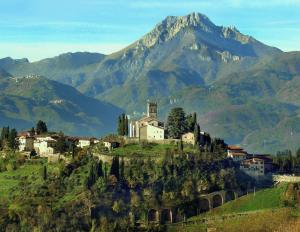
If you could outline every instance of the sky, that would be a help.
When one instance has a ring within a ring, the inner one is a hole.
[[[194,12],[198,12],[206,15],[217,25],[234,26],[243,33],[251,36],[271,46],[275,46],[285,51],[300,50],[300,0],[0,0],[0,57],[27,58],[31,61],[36,61],[41,59],[58,55],[62,53],[81,51],[97,52],[107,54],[117,51],[137,40],[152,29],[158,23],[169,15],[182,16]]]

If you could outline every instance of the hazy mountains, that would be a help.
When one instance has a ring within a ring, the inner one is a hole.
[[[122,111],[118,108],[108,103],[105,103],[95,99],[87,97],[76,90],[72,87],[37,76],[30,76],[19,78],[12,78],[8,73],[0,77],[0,125],[8,125],[22,129],[27,129],[36,124],[37,120],[42,119],[46,121],[50,129],[59,131],[61,130],[68,134],[85,135],[101,135],[115,130],[115,122],[111,119],[117,117]]]
[[[232,143],[241,143],[252,150],[261,151],[271,151],[298,146],[300,134],[298,118],[300,99],[298,93],[300,71],[299,58],[299,53],[285,53],[276,48],[268,46],[256,40],[250,36],[244,35],[233,27],[216,26],[204,15],[196,13],[181,17],[168,17],[142,38],[126,48],[116,53],[107,56],[93,53],[70,53],[32,63],[25,59],[15,60],[8,58],[0,59],[0,67],[15,76],[31,74],[38,74],[57,81],[73,86],[85,95],[110,102],[124,109],[129,113],[145,111],[145,103],[147,99],[153,99],[159,102],[161,116],[165,117],[168,110],[176,105],[184,106],[188,111],[195,111],[199,112],[202,128],[212,131],[213,135],[222,137]]]

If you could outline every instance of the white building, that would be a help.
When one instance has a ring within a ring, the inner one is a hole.
[[[147,115],[139,120],[132,120],[129,125],[129,137],[134,138],[138,138],[142,140],[147,140],[151,141],[156,140],[164,140],[164,123],[160,122],[157,118],[157,103],[148,102],[147,105]]]
[[[87,147],[100,142],[98,139],[92,138],[78,138],[78,142],[77,147],[78,147],[82,148]]]
[[[52,155],[56,153],[57,153],[56,147],[57,141],[57,137],[55,136],[36,136],[35,140],[34,141],[34,148],[37,153],[38,154],[42,156]]]
[[[34,137],[30,136],[20,136],[18,139],[19,151],[32,151],[34,148]]]
[[[240,169],[248,175],[254,178],[258,178],[264,176],[265,174],[265,168],[264,161],[263,159],[255,158],[250,158],[252,159],[247,159],[242,161],[240,165]]]
[[[149,125],[147,125],[140,127],[140,139],[143,140],[153,141],[156,140],[164,140],[164,128],[161,127],[148,124]]]
[[[232,158],[234,162],[240,162],[246,159],[247,157],[247,152],[243,150],[243,148],[236,146],[230,145],[232,146],[228,146],[227,152],[227,156],[228,158]]]

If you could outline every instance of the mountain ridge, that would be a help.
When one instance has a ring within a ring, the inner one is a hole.
[[[170,16],[158,24],[148,33],[127,47],[110,55],[92,54],[63,55],[37,62],[29,63],[25,60],[11,63],[5,66],[7,62],[0,59],[0,67],[15,75],[25,75],[35,73],[74,87],[87,96],[109,102],[123,108],[129,115],[134,112],[143,113],[147,99],[158,101],[162,118],[165,118],[169,110],[175,106],[183,106],[189,112],[197,111],[203,129],[211,131],[214,136],[225,138],[228,142],[244,144],[251,151],[263,150],[265,152],[274,152],[278,149],[289,147],[296,150],[297,140],[300,136],[300,131],[297,127],[300,101],[296,87],[300,85],[298,80],[300,75],[299,52],[286,53],[277,48],[266,45],[252,37],[241,33],[236,27],[216,26],[207,16],[197,13],[193,13],[185,16]],[[275,127],[281,132],[267,145],[260,143],[270,134],[276,134]],[[294,127],[293,138],[287,136],[290,127]],[[282,139],[283,135],[290,139],[292,144],[288,144],[286,139]],[[70,56],[77,57],[74,61]]]

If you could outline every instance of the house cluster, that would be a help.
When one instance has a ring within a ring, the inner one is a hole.
[[[228,146],[227,153],[227,157],[232,159],[232,160],[240,165],[240,170],[241,170],[248,175],[252,177],[257,179],[262,177],[266,174],[272,171],[272,159],[269,155],[249,154],[242,148],[238,146]]]
[[[33,150],[35,150],[38,155],[43,156],[53,155],[58,153],[57,148],[57,144],[59,137],[57,134],[49,135],[50,134],[40,135],[33,134],[30,132],[26,131],[24,132],[19,132],[18,137],[19,151],[25,151],[29,152]],[[71,143],[76,145],[78,147],[83,148],[100,142],[99,140],[95,138],[85,137],[72,137],[66,136],[65,139],[65,143],[68,147]]]

